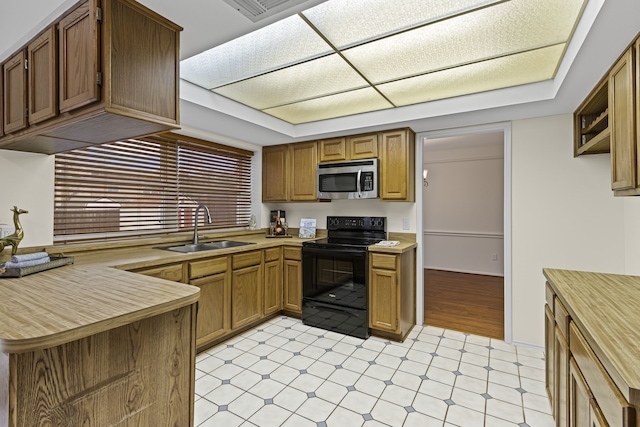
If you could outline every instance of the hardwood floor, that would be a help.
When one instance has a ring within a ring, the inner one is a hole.
[[[501,277],[425,269],[424,274],[424,311],[425,315],[424,324],[439,327],[500,339],[504,339],[504,279]]]

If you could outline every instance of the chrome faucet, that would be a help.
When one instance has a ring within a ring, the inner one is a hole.
[[[196,245],[198,244],[198,215],[200,208],[204,208],[206,216],[205,215],[205,220],[207,224],[211,224],[213,222],[212,221],[208,207],[203,204],[201,204],[196,207],[194,218],[195,220],[194,234],[193,239],[193,244]]]

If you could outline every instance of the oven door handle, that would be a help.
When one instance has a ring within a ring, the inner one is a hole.
[[[344,255],[349,256],[366,257],[367,251],[362,249],[340,248],[341,249],[329,248],[317,248],[306,246],[304,246],[302,250],[303,255],[307,254],[316,255],[327,255],[333,257],[339,257]]]
[[[308,302],[307,304],[309,308],[320,308],[323,310],[332,312],[338,314],[346,314],[350,316],[356,317],[360,317],[358,313],[353,310],[348,311],[343,309],[339,309],[334,307],[327,304]]]
[[[361,179],[362,169],[359,169],[357,175],[357,188],[358,196],[361,197],[362,197],[361,186]]]

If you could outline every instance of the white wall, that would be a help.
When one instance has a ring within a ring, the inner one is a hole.
[[[24,231],[24,238],[19,247],[51,245],[53,240],[53,213],[54,193],[53,189],[54,175],[54,156],[18,152],[6,150],[0,150],[0,171],[2,171],[3,183],[0,198],[0,224],[7,224],[1,226],[13,228],[13,213],[9,210],[15,205],[30,212],[19,217]]]
[[[334,200],[330,202],[300,203],[269,203],[263,205],[262,227],[268,227],[269,211],[280,209],[286,211],[286,216],[289,226],[299,228],[300,218],[317,218],[317,228],[326,230],[326,216],[387,216],[387,232],[416,233],[416,204],[412,202],[382,202],[377,199],[366,199],[364,200]],[[409,219],[410,230],[402,230],[402,218]]]
[[[637,203],[630,204],[626,212],[623,199],[614,197],[610,188],[610,155],[604,154],[572,158],[572,114],[515,121],[512,125],[512,276],[513,340],[542,346],[544,342],[544,310],[545,280],[541,270],[546,267],[615,273],[625,273],[625,212],[637,216],[640,211]],[[633,221],[636,236],[640,236],[640,229]],[[635,256],[640,248],[634,243]]]
[[[500,276],[504,274],[504,247],[503,224],[504,173],[503,144],[504,136],[502,132],[487,133],[432,140],[426,140],[424,146],[424,168],[428,169],[428,186],[423,188],[424,268]]]
[[[623,202],[624,204],[624,220],[625,248],[625,274],[636,275],[640,275],[640,195],[633,197],[625,197]]]

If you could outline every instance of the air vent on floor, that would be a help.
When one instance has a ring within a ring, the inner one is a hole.
[[[297,4],[301,3],[306,0],[223,0],[228,4],[248,18],[253,22],[257,22],[282,11],[292,7]]]

